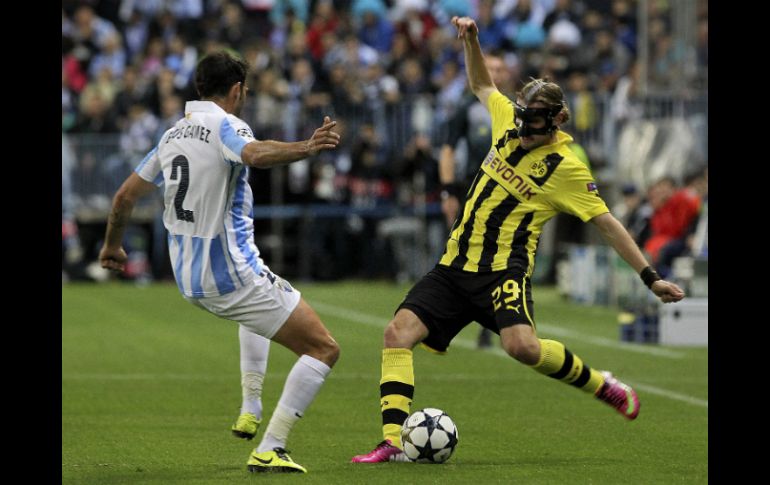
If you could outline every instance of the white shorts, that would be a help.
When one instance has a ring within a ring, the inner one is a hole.
[[[237,322],[253,332],[266,338],[271,339],[284,323],[300,301],[300,292],[292,287],[289,283],[273,273],[265,266],[260,274],[255,280],[232,292],[218,296],[197,298],[185,297],[189,302],[219,317]]]

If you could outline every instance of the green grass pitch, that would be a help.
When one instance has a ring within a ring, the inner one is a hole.
[[[381,439],[378,387],[382,330],[409,287],[377,282],[348,282],[297,285],[342,346],[341,358],[310,409],[294,429],[287,446],[295,460],[309,469],[308,475],[250,475],[246,469],[247,456],[260,437],[251,442],[235,439],[228,431],[240,407],[239,358],[236,325],[207,314],[184,301],[173,284],[156,284],[142,288],[126,284],[91,285],[69,284],[62,287],[62,482],[68,484],[205,484],[240,483],[370,484],[523,483],[529,484],[708,483],[708,350],[619,344],[615,309],[568,304],[549,288],[534,288],[539,336],[560,340],[592,367],[610,370],[637,389],[642,405],[639,419],[629,423],[606,405],[571,387],[540,375],[504,355],[501,350],[480,351],[473,348],[478,325],[466,327],[443,357],[415,348],[416,389],[413,409],[438,406],[457,422],[460,443],[450,461],[441,465],[404,464],[350,465],[350,456],[369,450]],[[273,343],[263,393],[266,423],[296,356]]]

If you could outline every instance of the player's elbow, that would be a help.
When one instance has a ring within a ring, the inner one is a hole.
[[[250,167],[257,168],[267,168],[264,159],[256,154],[250,157],[243,157],[243,162]]]
[[[262,161],[260,156],[258,152],[254,151],[248,151],[244,150],[241,157],[244,164],[248,166],[257,168],[261,168]]]
[[[134,190],[133,191],[131,185],[127,182],[122,185],[115,194],[113,198],[113,206],[118,207],[122,207],[128,205],[133,205],[136,201],[138,197]]]
[[[478,97],[479,96],[486,91],[490,89],[494,89],[494,84],[487,84],[480,81],[476,81],[470,83],[469,87],[474,94]]]
[[[241,156],[243,163],[250,167],[259,168],[268,168],[270,164],[262,150],[259,150],[256,143],[249,143],[243,150]]]
[[[468,77],[469,88],[474,91],[478,91],[488,89],[495,89],[495,84],[490,76],[479,73],[478,75],[472,75]]]
[[[115,195],[113,201],[112,210],[120,213],[131,212],[136,202],[136,197],[132,196],[130,192],[121,187]]]
[[[597,227],[602,234],[607,234],[613,232],[611,231],[621,224],[614,217],[610,212],[605,212],[594,217],[589,221]]]

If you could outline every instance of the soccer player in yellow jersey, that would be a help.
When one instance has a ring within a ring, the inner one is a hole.
[[[453,17],[452,22],[463,42],[469,85],[482,104],[488,108],[492,119],[492,144],[467,195],[465,204],[451,231],[445,252],[436,266],[411,289],[385,329],[380,386],[383,439],[371,452],[353,457],[353,463],[370,463],[404,460],[400,436],[402,424],[409,413],[414,391],[413,348],[418,342],[437,352],[444,352],[453,338],[473,320],[499,334],[503,348],[510,356],[540,373],[585,391],[611,406],[629,420],[637,417],[640,404],[636,392],[606,372],[594,370],[558,341],[540,338],[536,335],[530,277],[534,267],[534,255],[543,224],[559,212],[567,212],[595,225],[606,240],[623,259],[637,271],[646,285],[664,303],[680,301],[685,295],[675,284],[662,280],[652,268],[625,229],[611,214],[599,195],[589,170],[567,147],[573,138],[558,129],[570,116],[561,88],[557,84],[539,79],[526,84],[513,101],[500,93],[488,75],[477,37],[478,29],[473,19]]]

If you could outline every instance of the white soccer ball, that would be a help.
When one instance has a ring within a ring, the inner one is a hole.
[[[453,421],[444,411],[434,408],[425,408],[411,414],[404,422],[401,434],[404,454],[412,461],[420,463],[442,463],[448,460],[453,453],[458,441],[458,431]]]

